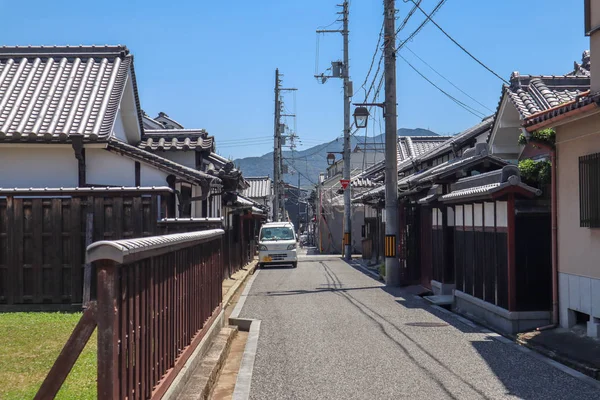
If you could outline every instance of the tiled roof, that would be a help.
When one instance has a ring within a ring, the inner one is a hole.
[[[506,165],[506,161],[489,154],[487,143],[480,143],[473,148],[467,149],[460,158],[456,158],[429,169],[419,173],[413,174],[402,179],[397,183],[401,187],[412,187],[416,185],[431,184],[438,180],[446,177],[457,172],[480,164],[485,161],[500,166]]]
[[[590,89],[590,55],[589,51],[584,51],[582,58],[582,64],[574,62],[574,70],[564,75],[555,76],[542,75],[538,76],[532,75],[521,75],[516,71],[512,73],[510,80],[510,85],[504,85],[503,90],[503,95],[506,94],[517,109],[522,118],[526,118],[534,114],[542,112],[556,107],[574,100],[582,93]]]
[[[167,128],[172,129],[184,129],[183,125],[182,125],[168,116],[167,114],[163,112],[159,112],[158,116],[154,118],[154,120],[163,123]],[[161,119],[165,121],[164,122],[159,120]],[[171,125],[171,127],[168,126]]]
[[[192,168],[187,167],[139,148],[115,139],[111,139],[108,143],[108,150],[131,158],[138,161],[155,166],[159,169],[171,174],[188,179],[195,182],[204,183],[221,183],[220,179]]]
[[[368,178],[356,177],[358,178],[353,179],[350,185],[354,188],[370,188],[378,186],[378,184],[372,181],[372,180]]]
[[[146,130],[151,129],[165,129],[164,125],[160,122],[153,119],[146,114],[142,111],[143,116],[142,114],[143,119],[142,120],[144,129]]]
[[[192,150],[207,150],[212,151],[214,147],[214,137],[208,137],[206,131],[194,129],[166,129],[150,130],[145,130],[141,141],[138,145],[139,148],[151,151],[164,150],[162,151],[177,150],[181,150],[185,151]]]
[[[583,93],[582,96],[572,101],[555,108],[539,113],[533,115],[525,119],[523,126],[529,129],[534,128],[540,124],[546,125],[544,123],[562,115],[564,115],[591,105],[596,103],[596,106],[600,106],[600,93],[588,94],[590,93]]]
[[[465,202],[489,198],[502,194],[506,190],[518,190],[522,195],[530,197],[541,195],[541,190],[532,187],[521,182],[520,174],[518,168],[513,165],[508,165],[499,170],[459,180],[451,187],[453,191],[438,198],[442,202]]]
[[[57,141],[66,140],[69,134],[83,134],[86,141],[107,140],[111,133],[128,73],[131,69],[137,106],[139,111],[139,103],[133,70],[133,57],[125,46],[4,47],[0,47],[0,141]],[[141,113],[137,113],[141,128]]]
[[[428,151],[422,153],[415,161],[421,163],[452,152],[452,147],[461,148],[469,143],[473,139],[482,134],[489,133],[491,127],[494,120],[494,116],[488,116],[479,123],[453,136],[448,140],[440,145],[434,147]]]
[[[244,196],[251,198],[261,198],[268,197],[272,195],[271,184],[271,180],[268,176],[266,177],[245,177],[246,181],[248,182],[250,186],[242,192]]]
[[[437,136],[424,136],[406,137],[402,136],[398,137],[397,156],[399,166],[404,161],[412,158],[413,159],[427,152],[449,140],[449,137]]]

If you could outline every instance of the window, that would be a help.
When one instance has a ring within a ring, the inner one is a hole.
[[[579,187],[580,209],[580,227],[595,228],[600,227],[600,153],[596,153],[589,155],[579,157]]]
[[[179,194],[178,198],[179,204],[178,203],[179,213],[178,218],[190,218],[191,216],[192,206],[191,202],[192,194],[192,185],[184,183],[179,183]]]
[[[261,235],[260,240],[263,241],[292,240],[294,239],[294,234],[291,228],[285,227],[264,227],[262,231],[261,230]]]

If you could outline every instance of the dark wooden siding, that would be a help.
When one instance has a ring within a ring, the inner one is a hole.
[[[67,195],[50,197],[30,197],[11,195],[0,198],[0,305],[69,304],[80,303],[82,299],[83,273],[87,213],[93,213],[93,241],[141,237],[157,235],[158,193],[146,195],[138,194],[127,196],[117,196],[111,194],[80,197]]]

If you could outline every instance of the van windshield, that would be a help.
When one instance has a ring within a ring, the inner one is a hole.
[[[283,240],[294,240],[294,234],[291,228],[287,227],[273,227],[271,228],[264,228],[261,232],[260,241]]]

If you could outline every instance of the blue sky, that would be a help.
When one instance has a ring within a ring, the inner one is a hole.
[[[271,150],[273,127],[273,88],[275,67],[284,74],[284,86],[298,88],[297,96],[286,95],[287,109],[297,113],[297,132],[305,148],[342,136],[342,81],[331,79],[324,85],[315,81],[316,29],[335,21],[339,0],[183,1],[24,1],[19,2],[0,0],[0,45],[126,44],[133,53],[142,107],[151,116],[163,111],[188,128],[205,128],[216,137],[219,153],[236,158],[262,154]],[[562,74],[568,72],[590,43],[583,34],[583,1],[545,0],[448,0],[433,19],[470,51],[506,79],[516,70],[523,74]],[[427,128],[442,134],[456,133],[476,123],[478,119],[454,103],[424,80],[399,58],[397,66],[398,86],[398,127]],[[491,110],[495,110],[501,93],[502,82],[473,61],[429,23],[408,45],[411,50],[460,88]],[[354,101],[362,101],[361,86],[372,58],[382,22],[383,1],[352,0],[350,8],[350,71],[356,94]],[[405,48],[400,53],[424,74],[460,100],[487,114],[491,112],[465,96],[431,70]],[[319,63],[321,73],[332,60],[341,59],[342,38],[338,33],[320,37]],[[424,20],[418,11],[398,37],[405,38]],[[413,5],[400,0],[397,4],[399,23]],[[379,116],[371,122],[367,135],[379,134]],[[432,10],[439,0],[423,0],[422,8]]]

